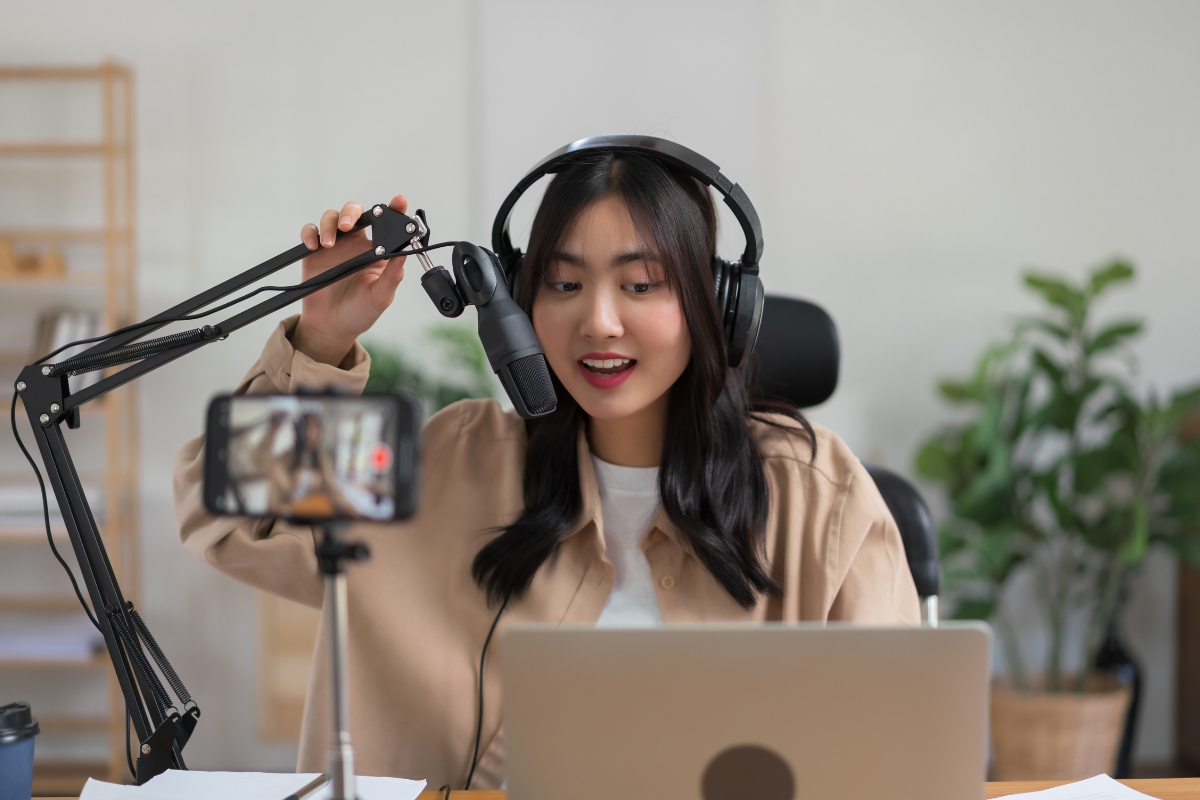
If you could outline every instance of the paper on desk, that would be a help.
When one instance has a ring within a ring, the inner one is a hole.
[[[416,781],[386,777],[356,776],[356,787],[358,800],[415,800],[421,792],[425,790],[427,784],[425,780]],[[332,790],[327,786],[320,791],[310,796],[304,800],[329,800],[332,796]]]
[[[1105,774],[1101,774],[1085,780],[1035,792],[1004,796],[1008,798],[1020,798],[1034,800],[1154,800],[1149,796],[1129,788]]]
[[[143,787],[129,786],[104,782],[89,778],[84,786],[80,795],[80,800],[170,800],[169,796],[158,793],[146,792]]]
[[[79,800],[210,800],[217,797],[241,800],[279,800],[307,785],[317,774],[234,772],[211,772],[168,770],[141,786],[121,786],[88,779]],[[426,786],[426,782],[386,777],[357,776],[356,781],[358,800],[414,800]],[[331,796],[330,788],[325,787],[304,800],[325,800]]]

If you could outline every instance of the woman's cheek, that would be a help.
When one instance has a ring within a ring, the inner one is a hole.
[[[682,309],[677,299],[673,296],[645,310],[650,313],[641,315],[642,339],[646,352],[654,353],[664,368],[681,373],[689,360],[691,348],[690,337]]]

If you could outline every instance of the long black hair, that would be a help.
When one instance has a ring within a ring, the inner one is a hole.
[[[728,368],[725,337],[717,306],[711,266],[716,244],[717,216],[709,190],[693,178],[641,153],[595,152],[557,174],[548,187],[536,214],[518,288],[519,303],[529,315],[538,289],[545,280],[551,259],[580,213],[604,196],[615,195],[624,202],[642,238],[657,251],[668,285],[680,300],[692,342],[691,360],[669,391],[669,405],[658,482],[661,506],[704,565],[741,607],[752,608],[762,594],[779,592],[764,564],[765,532],[769,501],[763,462],[748,423],[754,411],[783,411],[798,420],[815,455],[814,430],[794,407],[751,401],[753,367]],[[583,506],[577,452],[579,427],[586,423],[586,414],[552,373],[559,408],[549,416],[527,421],[528,445],[524,476],[525,508],[521,516],[481,549],[473,562],[473,577],[494,604],[522,594],[560,541],[577,523]]]

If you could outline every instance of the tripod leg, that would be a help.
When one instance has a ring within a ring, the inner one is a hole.
[[[332,680],[331,713],[332,729],[327,769],[332,787],[332,800],[355,800],[355,785],[353,755],[348,728],[348,699],[346,665],[347,631],[346,590],[345,572],[340,571],[325,575],[326,597],[326,619],[330,640],[330,672]]]

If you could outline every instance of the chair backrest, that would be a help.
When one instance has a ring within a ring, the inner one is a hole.
[[[756,395],[786,400],[803,409],[823,403],[834,393],[838,382],[840,350],[836,326],[827,311],[808,301],[769,294],[765,299],[760,336],[755,351],[758,367]],[[901,476],[882,467],[866,465],[900,530],[910,568],[921,599],[935,598],[940,590],[940,570],[936,529],[926,505],[915,488]],[[931,621],[936,620],[936,605],[926,601]]]
[[[768,294],[765,299],[760,332],[754,353],[757,358],[757,392],[763,396],[786,400],[803,409],[819,405],[833,395],[839,379],[840,348],[836,325],[827,312],[816,304],[803,300]]]
[[[883,467],[865,463],[866,469],[873,479],[901,532],[910,569],[919,596],[923,598],[939,595],[941,576],[936,529],[927,505],[914,487],[901,476]]]

